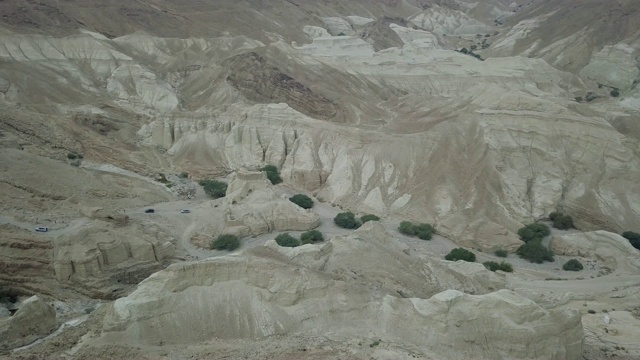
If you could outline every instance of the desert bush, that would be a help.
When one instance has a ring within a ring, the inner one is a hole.
[[[345,212],[337,214],[334,218],[334,222],[337,226],[348,229],[357,229],[361,224],[356,220],[355,215],[351,212]]]
[[[450,251],[445,257],[446,260],[453,261],[461,260],[469,262],[475,262],[476,258],[475,254],[470,251],[463,248],[455,248]]]
[[[267,177],[272,184],[274,185],[278,184],[282,182],[282,178],[280,176],[278,169],[273,165],[267,165],[261,169],[260,170],[266,173]]]
[[[640,250],[640,233],[635,232],[631,231],[626,231],[622,233],[622,236],[628,240],[633,247],[639,250]]]
[[[290,201],[301,207],[305,209],[309,209],[313,207],[314,203],[312,199],[306,195],[302,194],[297,194],[289,198]]]
[[[404,221],[402,222],[401,222],[398,228],[399,232],[406,235],[413,236],[415,235],[415,229],[413,223],[412,223],[408,221]]]
[[[553,254],[550,250],[542,245],[540,240],[533,240],[535,241],[530,241],[520,247],[516,252],[520,257],[529,261],[533,263],[542,263],[546,261],[552,262],[554,261]]]
[[[320,231],[316,230],[311,230],[301,234],[301,238],[300,239],[302,244],[306,244],[324,241],[323,235]]]
[[[583,269],[583,265],[576,259],[570,259],[570,260],[566,262],[563,266],[563,270],[568,271],[579,271]]]
[[[550,230],[548,226],[544,224],[540,223],[533,223],[519,229],[518,234],[524,242],[528,242],[536,240],[540,240],[546,236],[550,235]]]
[[[240,246],[240,241],[237,236],[229,234],[223,234],[214,240],[211,245],[212,248],[218,250],[225,250],[232,251],[236,249]]]
[[[505,258],[509,255],[508,254],[507,250],[501,249],[497,250],[494,253],[496,256]]]
[[[621,94],[620,93],[618,89],[613,89],[610,93],[611,96],[613,97],[617,97]]]
[[[499,263],[494,261],[488,261],[483,263],[484,266],[491,271],[495,271],[494,272],[498,270],[506,272],[513,272],[513,268],[511,264],[503,261],[504,262]]]
[[[180,178],[188,178],[189,174],[186,172],[181,172],[179,175]]]
[[[435,230],[432,225],[428,224],[418,223],[420,224],[414,224],[408,221],[404,221],[400,223],[398,230],[405,235],[414,236],[424,240],[431,240],[433,234]]]
[[[283,247],[296,247],[300,245],[300,241],[287,233],[284,233],[277,236],[276,236],[275,240],[277,244]]]
[[[361,223],[363,224],[369,221],[378,221],[381,219],[377,216],[372,214],[365,214],[367,215],[363,215],[360,219]]]
[[[553,227],[562,230],[566,230],[574,227],[573,225],[573,221],[571,217],[571,216],[563,214],[559,212],[553,212],[549,215],[549,219],[553,222]]]
[[[226,196],[226,192],[228,185],[223,182],[215,180],[202,180],[198,182],[203,188],[206,194],[211,197],[215,199],[220,198]]]
[[[72,160],[77,159],[77,154],[73,153],[68,153],[67,155],[67,159]]]

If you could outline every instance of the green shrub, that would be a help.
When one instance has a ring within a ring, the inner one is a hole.
[[[549,218],[552,222],[553,221],[559,217],[563,216],[563,214],[559,212],[552,212],[549,214]]]
[[[508,254],[507,250],[501,249],[499,249],[494,252],[496,256],[505,258],[509,255]]]
[[[215,199],[220,198],[226,196],[226,192],[228,185],[223,182],[215,180],[202,180],[198,182],[203,188],[206,194],[211,197]]]
[[[181,172],[179,175],[180,178],[188,178],[188,176],[189,176],[187,172]]]
[[[570,260],[566,262],[563,266],[563,270],[568,271],[579,271],[583,269],[583,266],[578,260],[574,259],[570,259]]]
[[[282,178],[280,177],[278,169],[273,165],[267,165],[261,169],[261,171],[266,172],[267,177],[272,184],[274,185],[278,184],[282,182]]]
[[[240,241],[237,236],[229,234],[223,234],[213,241],[211,245],[212,248],[218,250],[225,250],[232,251],[236,249],[240,246]]]
[[[68,153],[67,155],[67,159],[72,160],[77,159],[77,154],[73,153]]]
[[[316,230],[311,230],[301,234],[301,242],[302,244],[306,244],[324,241],[323,235],[320,231]]]
[[[461,260],[469,262],[475,262],[476,258],[475,254],[470,251],[463,248],[456,248],[452,250],[445,256],[445,260],[454,261]]]
[[[412,223],[408,221],[404,221],[400,223],[398,230],[403,234],[407,235],[412,236],[416,235],[415,230],[413,223]]]
[[[404,221],[400,223],[398,230],[402,233],[406,235],[412,236],[416,236],[421,239],[426,240],[431,240],[432,236],[435,231],[432,225],[420,223],[421,224],[414,224],[408,221]]]
[[[562,230],[566,230],[574,227],[572,218],[568,215],[565,215],[561,213],[557,212],[554,212],[549,215],[550,220],[553,222],[553,227]]]
[[[313,207],[314,203],[312,199],[309,197],[303,194],[298,194],[289,198],[290,201],[301,207],[305,209],[309,209]]]
[[[355,215],[351,212],[345,212],[337,214],[334,218],[334,222],[337,226],[348,229],[357,229],[361,224],[356,220]]]
[[[284,233],[277,236],[276,236],[275,240],[277,244],[283,247],[296,247],[300,245],[300,241],[287,233]]]
[[[498,270],[506,272],[513,272],[513,268],[511,264],[503,261],[504,262],[499,263],[494,261],[488,261],[483,263],[484,266],[491,271],[495,271],[494,272]]]
[[[526,243],[519,248],[516,252],[520,257],[529,261],[533,263],[542,263],[546,261],[552,262],[554,261],[553,254],[551,251],[542,245],[540,240],[535,240]]]
[[[433,235],[434,229],[430,224],[419,224],[415,226],[415,232],[417,237],[423,240],[431,240]]]
[[[620,94],[619,90],[615,89],[611,91],[610,94],[613,97],[618,97]]]
[[[536,240],[540,240],[546,236],[550,235],[550,230],[548,226],[544,224],[540,223],[533,223],[526,226],[518,230],[518,234],[524,242],[528,242]]]
[[[369,221],[378,221],[381,219],[377,216],[372,214],[365,214],[367,215],[363,215],[360,219],[361,223],[363,224]]]
[[[635,232],[631,231],[626,231],[622,233],[622,236],[628,240],[633,247],[639,250],[640,250],[640,233]]]

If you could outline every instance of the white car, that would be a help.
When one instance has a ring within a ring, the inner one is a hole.
[[[38,232],[48,232],[48,227],[43,226],[39,226],[35,228],[35,231]]]
[[[184,214],[192,212],[188,209],[182,209],[180,212]]]

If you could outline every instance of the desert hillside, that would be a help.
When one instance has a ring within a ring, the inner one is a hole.
[[[202,358],[341,359],[561,359],[640,358],[638,300],[640,278],[640,194],[640,3],[632,0],[478,0],[242,0],[38,1],[0,0],[0,334],[0,349],[7,357],[37,357],[49,354],[73,358]],[[279,235],[309,236],[321,232],[323,239],[291,248],[273,240]],[[473,252],[475,261],[446,261],[444,256],[458,247]],[[222,235],[238,237],[241,245],[230,254],[214,241]],[[543,260],[530,262],[521,256],[534,242]],[[353,227],[333,220],[343,212],[354,212]],[[513,271],[491,269],[487,261],[508,261]],[[562,269],[570,259],[585,266],[576,274]],[[288,199],[303,194],[313,206],[303,206]],[[409,230],[400,225],[404,220],[425,226]],[[364,214],[377,221],[361,221]]]

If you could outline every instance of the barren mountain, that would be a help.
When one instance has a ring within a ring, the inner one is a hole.
[[[245,341],[244,358],[301,358],[296,352],[283,353],[260,342],[272,336],[280,346],[297,349],[310,340],[308,358],[495,358],[596,359],[590,351],[610,332],[581,337],[603,329],[590,318],[581,326],[582,303],[616,306],[631,326],[618,328],[619,340],[604,346],[620,356],[640,356],[640,350],[623,342],[637,334],[632,314],[640,273],[636,250],[615,233],[640,230],[640,5],[637,1],[477,0],[242,0],[38,1],[0,0],[0,247],[0,293],[17,305],[33,294],[53,304],[61,322],[87,315],[86,323],[56,334],[65,343],[55,354],[90,358],[95,347],[104,357],[145,356],[127,350],[143,345],[154,356],[203,356],[216,347],[230,357],[243,346],[218,342],[222,337]],[[517,229],[558,211],[572,217],[576,229],[554,234],[543,242],[564,261],[577,256],[592,265],[584,276],[571,277],[562,295],[547,279],[558,278],[562,264],[537,267],[516,259],[514,274],[496,273],[440,260],[456,245],[473,250],[482,261],[493,260],[496,249],[514,253],[523,243]],[[303,246],[289,251],[270,242],[278,232],[298,232],[319,228],[328,242]],[[383,219],[354,233],[334,226],[332,218],[340,211],[377,215]],[[438,236],[431,247],[395,231],[403,220],[433,224]],[[244,250],[229,257],[207,247],[223,232],[241,236]],[[229,183],[227,196],[212,201],[196,182],[215,178]],[[285,183],[274,186],[258,171],[266,165],[275,165]],[[301,192],[317,201],[313,209],[301,209],[286,198]],[[25,351],[35,356],[50,352],[52,339]],[[466,326],[472,307],[487,309]],[[22,329],[2,316],[4,328]],[[201,318],[216,326],[194,326]],[[366,340],[365,350],[348,350]],[[47,227],[48,232],[34,233],[35,227]]]

